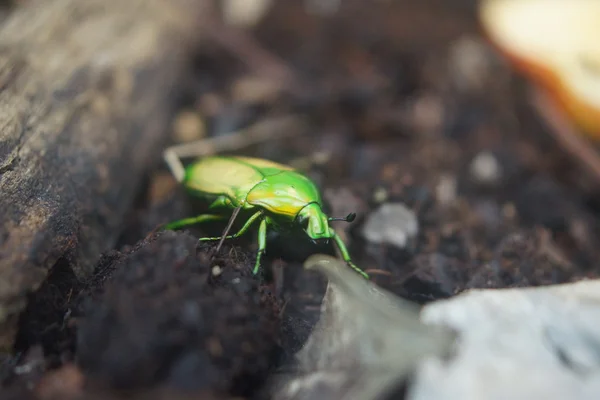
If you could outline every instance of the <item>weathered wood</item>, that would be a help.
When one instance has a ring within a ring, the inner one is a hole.
[[[150,162],[160,162],[160,148],[167,133],[167,124],[173,109],[173,95],[185,72],[186,60],[197,35],[202,0],[28,0],[8,17],[0,28],[0,346],[6,348],[12,344],[18,316],[26,304],[27,295],[38,288],[57,261],[68,263],[79,278],[89,273],[101,252],[114,245],[122,219],[131,203],[144,170]]]

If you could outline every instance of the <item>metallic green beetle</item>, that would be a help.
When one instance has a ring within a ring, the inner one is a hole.
[[[194,224],[210,221],[227,219],[230,215],[230,226],[238,210],[255,211],[236,234],[217,237],[203,237],[199,241],[211,241],[235,238],[244,234],[254,222],[259,222],[258,239],[259,248],[253,274],[257,273],[260,266],[261,258],[266,250],[267,229],[271,227],[277,229],[288,227],[301,226],[313,241],[333,239],[347,264],[367,279],[368,275],[354,264],[344,243],[335,231],[329,225],[329,221],[342,220],[350,222],[354,220],[355,214],[351,214],[345,218],[328,218],[322,210],[323,204],[320,193],[312,181],[289,166],[258,158],[226,156],[208,156],[200,159],[186,168],[182,184],[191,194],[211,202],[209,209],[214,212],[176,221],[166,225],[165,229],[175,229]]]

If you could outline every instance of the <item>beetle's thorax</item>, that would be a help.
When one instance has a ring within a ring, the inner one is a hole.
[[[307,205],[313,203],[321,203],[320,193],[314,183],[304,176],[292,171],[282,171],[282,172],[264,177],[264,178],[248,191],[245,199],[248,204],[262,208],[271,213],[279,218],[287,219],[291,222],[298,216],[300,211]]]
[[[328,218],[322,210],[320,205],[317,202],[307,204],[298,214],[298,221],[303,224],[306,224],[304,229],[309,237],[314,240],[331,238],[331,234],[330,232]]]

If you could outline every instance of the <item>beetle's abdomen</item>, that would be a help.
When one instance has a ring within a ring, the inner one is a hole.
[[[254,168],[243,163],[234,161],[235,159],[216,157],[206,157],[187,167],[184,183],[187,188],[200,194],[211,195],[225,195],[231,199],[240,202],[244,201],[247,193],[263,179],[263,175]]]
[[[316,186],[306,177],[293,171],[283,171],[275,175],[268,176],[248,193],[247,198],[248,203],[257,206],[264,208],[272,213],[294,219],[301,209],[309,203],[317,203],[322,206],[321,196]]]

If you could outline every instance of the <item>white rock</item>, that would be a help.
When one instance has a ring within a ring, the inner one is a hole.
[[[273,0],[223,0],[222,5],[222,9],[224,21],[228,24],[240,27],[251,27],[259,23],[261,19],[265,16],[272,6]]]
[[[493,183],[500,179],[502,174],[502,169],[496,157],[491,152],[479,152],[470,165],[470,172],[473,178],[479,182],[484,183]]]
[[[456,353],[449,361],[430,359],[422,363],[406,398],[412,400],[423,400],[427,399],[452,400],[540,399],[551,400],[600,399],[600,280],[539,288],[471,291],[451,299],[432,303],[424,307],[421,315],[424,322],[453,328],[457,330],[460,338],[457,344]]]
[[[385,243],[401,248],[405,247],[408,239],[415,236],[418,232],[418,221],[414,213],[402,203],[386,203],[370,214],[362,228],[362,233],[365,239],[373,243],[381,244]]]

